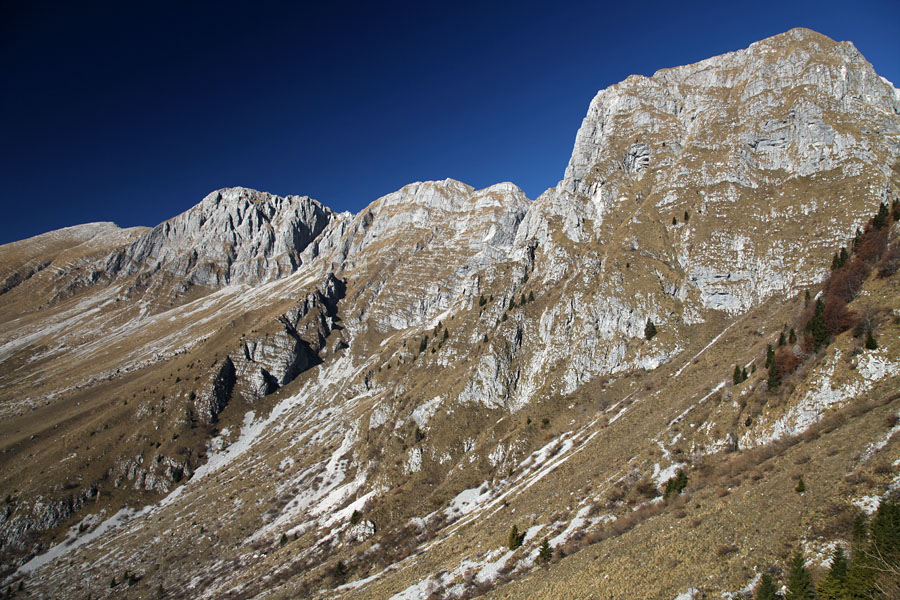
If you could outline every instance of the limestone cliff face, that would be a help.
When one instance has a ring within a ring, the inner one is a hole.
[[[144,271],[161,271],[194,284],[213,287],[229,284],[255,284],[291,274],[302,263],[300,256],[305,247],[318,236],[332,218],[333,212],[307,196],[289,196],[285,198],[244,188],[228,188],[211,193],[192,209],[159,225],[124,250],[113,254],[107,260],[106,269],[110,274],[129,275]]]
[[[426,323],[457,304],[470,305],[479,287],[478,281],[497,264],[509,259],[516,232],[531,203],[521,190],[513,184],[503,182],[479,191],[459,181],[448,181],[415,183],[377,200],[353,218],[344,220],[328,231],[315,244],[320,266],[330,268],[349,283],[348,301],[342,307],[348,327],[354,330],[372,328],[383,334]]]
[[[568,388],[578,384],[576,372],[595,375],[633,367],[657,365],[680,346],[680,332],[717,314],[739,315],[776,294],[791,295],[820,280],[827,273],[828,256],[848,239],[882,201],[890,201],[900,149],[900,93],[878,75],[851,43],[838,43],[809,30],[796,29],[738,51],[686,66],[662,70],[650,77],[633,76],[596,94],[581,125],[563,181],[536,200],[517,233],[517,247],[538,246],[535,274],[547,285],[566,285],[571,303],[559,305],[543,318],[546,346],[556,348],[574,337],[579,365],[570,369]],[[671,335],[661,353],[650,356],[626,350],[624,340],[641,336],[646,319],[664,323]]]

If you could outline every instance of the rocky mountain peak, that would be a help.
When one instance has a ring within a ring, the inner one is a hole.
[[[211,193],[189,210],[157,226],[127,248],[108,257],[106,268],[111,274],[128,275],[144,271],[160,271],[198,285],[215,287],[227,284],[255,284],[284,276],[293,272],[302,263],[301,254],[308,244],[322,232],[334,216],[334,212],[307,196],[278,196],[240,187],[222,189]]]

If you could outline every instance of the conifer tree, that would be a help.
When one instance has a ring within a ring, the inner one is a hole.
[[[671,496],[680,494],[687,485],[688,482],[688,478],[685,472],[680,468],[675,476],[667,480],[664,495],[664,499],[668,499]]]
[[[797,339],[796,333],[794,328],[792,327],[789,332],[789,336],[788,340],[790,344],[792,344],[796,343]]]
[[[529,293],[528,300],[529,302],[533,302],[535,298],[534,299],[534,295],[533,291],[530,291]]]
[[[784,331],[782,331],[779,336],[778,342],[778,346],[780,347],[785,345],[786,341],[785,335]]]
[[[873,225],[876,230],[880,230],[886,225],[887,219],[889,215],[889,211],[886,205],[882,202],[879,206],[879,210],[873,220]]]
[[[874,337],[873,333],[870,328],[867,332],[867,336],[865,342],[865,348],[869,350],[874,350],[878,348],[878,344]]]
[[[333,575],[335,579],[341,580],[346,576],[347,572],[346,566],[344,564],[340,559],[335,566],[333,570]]]
[[[755,596],[755,600],[777,600],[777,589],[769,573],[763,573],[763,574],[757,587]]]
[[[776,389],[780,386],[781,382],[781,375],[777,366],[774,360],[770,364],[768,377],[767,381],[768,389],[771,391]]]
[[[652,320],[648,319],[645,329],[644,333],[645,337],[648,341],[652,339],[657,333],[657,330]]]
[[[548,540],[544,539],[540,547],[538,554],[538,558],[541,562],[546,563],[552,558],[553,551],[549,544]]]
[[[745,366],[742,370],[742,375],[741,379],[742,381],[746,381],[748,378],[748,373],[746,368]]]
[[[520,535],[517,526],[513,525],[508,537],[508,546],[511,551],[515,550],[521,546],[524,536],[525,535]]]
[[[838,545],[835,549],[833,553],[830,567],[828,572],[816,586],[816,590],[819,600],[839,600],[845,597],[845,587],[848,566],[842,546]]]
[[[824,316],[825,306],[824,302],[821,298],[816,301],[814,315],[807,323],[805,328],[812,338],[813,344],[813,351],[816,352],[827,344],[829,335]]]
[[[802,552],[798,550],[792,558],[785,597],[785,600],[813,600],[815,596],[810,573],[805,565]]]
[[[766,357],[765,368],[770,368],[774,362],[774,356],[775,352],[771,344],[767,345]]]
[[[742,373],[741,368],[736,364],[733,375],[733,384],[736,385],[740,384],[742,380]]]

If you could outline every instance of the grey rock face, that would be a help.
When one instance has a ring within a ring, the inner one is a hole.
[[[653,368],[679,351],[679,328],[706,321],[713,312],[738,315],[778,294],[789,296],[822,280],[830,257],[869,218],[880,202],[893,198],[892,168],[900,157],[900,92],[883,80],[851,43],[838,43],[809,30],[796,29],[734,52],[685,66],[662,70],[650,77],[633,76],[596,94],[578,133],[564,179],[533,202],[517,232],[515,248],[538,248],[534,275],[546,286],[566,285],[566,299],[542,315],[539,332],[525,344],[546,348],[537,367],[526,369],[519,389],[538,388],[548,364],[566,363],[563,391],[574,389],[584,378],[632,368]],[[648,317],[674,335],[641,351],[628,349],[627,339],[639,339]],[[555,353],[558,348],[568,348],[572,357]]]
[[[212,388],[200,396],[195,403],[198,415],[207,423],[216,423],[219,414],[229,402],[236,382],[236,371],[235,366],[230,357],[226,357],[215,376],[212,383]]]
[[[194,284],[209,286],[244,283],[252,285],[291,274],[302,263],[301,252],[322,232],[334,214],[316,201],[306,196],[281,197],[244,188],[228,188],[211,193],[203,201],[186,212],[159,225],[125,249],[109,256],[106,267],[108,273],[127,275],[145,271],[161,271]]]
[[[320,356],[325,349],[326,339],[335,327],[338,303],[345,294],[345,283],[330,274],[319,288],[310,294],[293,309],[279,317],[280,330],[251,340],[245,340],[240,350],[234,353],[235,377],[242,382],[241,392],[248,401],[267,395],[289,383],[301,373],[322,362]]]

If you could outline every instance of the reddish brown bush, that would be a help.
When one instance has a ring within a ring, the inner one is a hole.
[[[853,300],[867,277],[871,269],[869,265],[858,257],[854,257],[851,263],[833,272],[830,277],[826,285],[827,294],[836,296],[847,303]]]
[[[775,355],[775,361],[778,371],[783,377],[788,375],[794,371],[798,367],[801,362],[800,358],[794,354],[793,350],[788,346],[778,348]]]
[[[887,243],[888,228],[876,229],[868,227],[860,238],[855,250],[856,257],[870,264],[875,263],[885,250]]]
[[[896,273],[900,264],[900,242],[894,242],[883,255],[881,260],[878,265],[878,277],[883,278],[888,277]]]
[[[829,295],[825,301],[825,307],[824,316],[826,328],[831,335],[836,335],[845,331],[851,328],[856,324],[857,316],[855,312],[847,309],[845,300],[839,296]]]

